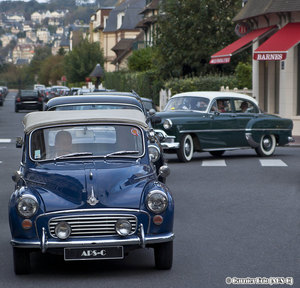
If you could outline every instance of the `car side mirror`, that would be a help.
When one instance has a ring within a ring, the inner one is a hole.
[[[24,143],[24,142],[22,137],[17,137],[16,140],[16,148],[22,148],[22,147]]]
[[[162,176],[160,177],[165,178],[169,176],[170,174],[170,168],[166,165],[164,165],[160,167],[159,170],[159,176]]]
[[[21,180],[25,180],[23,179],[23,175],[20,171],[16,171],[12,177],[12,180],[16,183],[17,183]]]

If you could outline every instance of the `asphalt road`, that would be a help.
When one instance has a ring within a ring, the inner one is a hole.
[[[175,199],[175,233],[173,269],[169,271],[158,271],[154,269],[154,259],[152,250],[140,250],[132,253],[123,261],[65,263],[60,257],[41,255],[32,255],[32,274],[24,276],[15,276],[13,269],[7,206],[10,194],[13,190],[12,173],[17,170],[20,159],[21,150],[15,148],[14,138],[23,134],[21,121],[26,112],[14,113],[13,93],[10,93],[0,111],[0,179],[1,183],[0,204],[0,221],[2,229],[0,236],[0,287],[20,287],[24,288],[43,287],[73,287],[163,287],[186,288],[255,287],[271,287],[267,285],[227,285],[224,280],[228,277],[293,277],[294,285],[273,285],[272,287],[300,287],[300,231],[300,148],[294,147],[278,148],[273,157],[266,159],[259,159],[253,150],[245,150],[226,153],[218,162],[207,153],[198,153],[193,161],[187,164],[179,163],[174,155],[167,155],[171,173],[167,181]],[[13,139],[11,143],[5,143],[6,139]]]

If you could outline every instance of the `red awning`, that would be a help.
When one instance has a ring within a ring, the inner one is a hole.
[[[261,61],[264,60],[272,61],[273,60],[285,60],[287,55],[288,50],[300,42],[300,23],[289,23],[273,35],[266,41],[254,51],[253,59]]]
[[[224,48],[218,52],[211,56],[210,64],[220,64],[229,63],[232,55],[235,54],[252,45],[252,41],[257,38],[261,36],[275,27],[276,26],[270,26],[272,27],[261,28],[253,31],[247,34],[241,38]]]

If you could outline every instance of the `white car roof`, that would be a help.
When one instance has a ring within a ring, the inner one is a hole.
[[[251,101],[257,104],[258,104],[256,100],[252,97],[244,94],[233,92],[229,92],[223,91],[225,92],[213,91],[194,91],[190,92],[187,92],[176,94],[170,98],[183,97],[205,97],[211,100],[215,98],[221,97],[225,97],[240,98]]]
[[[148,126],[146,123],[145,115],[141,111],[132,109],[113,109],[111,110],[93,110],[71,111],[53,111],[33,112],[26,114],[23,120],[24,129],[25,133],[30,132],[37,128],[47,127],[46,126],[75,124],[98,123],[108,123],[119,124],[117,123],[138,125],[147,128]]]

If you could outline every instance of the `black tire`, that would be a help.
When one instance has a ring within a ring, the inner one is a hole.
[[[276,147],[276,139],[274,135],[272,134],[268,135],[263,135],[261,138],[259,145],[255,150],[258,155],[258,156],[265,157],[273,155],[274,152]]]
[[[28,249],[17,248],[13,247],[13,254],[14,270],[15,274],[20,275],[25,274],[29,274],[30,272],[30,253],[28,250]]]
[[[225,152],[225,150],[222,150],[218,151],[211,151],[209,152],[212,156],[217,157],[221,157]]]
[[[19,111],[15,106],[15,112],[18,113]]]
[[[192,136],[189,134],[187,134],[183,136],[180,142],[180,147],[177,151],[177,155],[179,160],[183,162],[187,162],[191,161],[193,156],[194,150],[194,145]]]
[[[156,269],[163,270],[168,270],[172,268],[173,258],[173,241],[172,241],[164,243],[158,244],[157,243],[154,247],[155,265]]]

